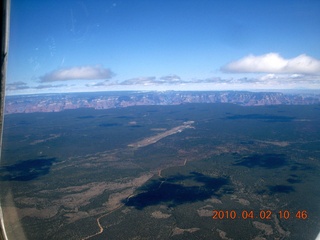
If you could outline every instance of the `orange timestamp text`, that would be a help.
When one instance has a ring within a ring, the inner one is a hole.
[[[250,219],[270,220],[274,214],[281,219],[287,220],[290,219],[300,219],[305,220],[308,218],[308,214],[306,210],[299,210],[294,212],[287,210],[280,210],[277,212],[275,212],[271,210],[262,210],[258,211],[250,210],[244,210],[240,211],[232,210],[213,210],[213,214],[212,218],[216,220],[230,219],[234,220],[235,219],[245,219],[243,220]]]

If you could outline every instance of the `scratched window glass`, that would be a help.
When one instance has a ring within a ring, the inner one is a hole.
[[[320,231],[320,194],[318,185],[320,180],[320,27],[320,2],[316,0],[302,1],[295,0],[289,1],[130,0],[115,1],[69,0],[63,1],[11,0],[9,48],[0,173],[0,199],[5,233],[8,239],[194,239],[316,239]]]

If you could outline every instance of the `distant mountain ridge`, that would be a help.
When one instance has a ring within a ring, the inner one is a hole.
[[[165,92],[105,92],[83,93],[46,94],[32,95],[7,96],[5,104],[5,114],[20,113],[43,112],[57,112],[69,109],[85,108],[104,109],[117,108],[141,105],[176,105],[188,103],[230,103],[245,106],[285,105],[307,105],[320,103],[320,94],[287,94],[279,92],[258,92],[236,91],[224,91],[196,92],[169,91]]]

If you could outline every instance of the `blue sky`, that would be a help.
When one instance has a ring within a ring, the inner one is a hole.
[[[48,0],[44,1],[34,0],[11,0],[11,22],[7,79],[7,94],[16,94],[54,92],[131,90],[219,90],[282,89],[320,89],[320,1],[316,0],[239,1],[235,0],[124,0],[117,1],[99,0],[68,0],[64,1]]]

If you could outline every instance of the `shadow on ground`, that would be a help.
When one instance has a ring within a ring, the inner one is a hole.
[[[129,206],[133,206],[138,209],[142,209],[149,206],[165,203],[171,206],[181,205],[179,204],[201,201],[211,198],[213,196],[219,196],[224,193],[232,193],[233,189],[229,185],[229,180],[226,178],[217,178],[209,177],[197,172],[192,172],[188,175],[180,175],[172,176],[166,179],[153,180],[148,184],[140,189],[143,192],[124,201],[125,205]]]
[[[4,166],[0,168],[0,180],[3,181],[28,181],[33,180],[41,176],[48,174],[53,163],[56,159],[54,158],[39,158],[37,159],[33,159],[27,160],[8,166]]]
[[[268,169],[273,169],[283,167],[287,165],[287,160],[284,154],[261,154],[263,155],[258,154],[255,154],[250,156],[241,159],[237,161],[234,165],[239,166],[244,166],[250,168],[260,167]]]

